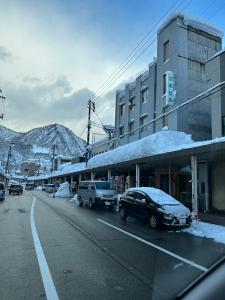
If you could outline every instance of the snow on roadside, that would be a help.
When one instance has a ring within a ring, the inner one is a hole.
[[[191,227],[182,230],[182,231],[196,236],[201,237],[210,238],[218,242],[225,244],[225,227],[223,226],[212,224],[204,222],[199,222],[193,221]]]
[[[70,187],[68,182],[63,182],[65,183],[60,184],[58,191],[55,193],[55,197],[59,197],[64,198],[70,197]]]
[[[39,186],[35,188],[35,190],[42,191],[42,186]]]
[[[80,204],[79,203],[77,199],[77,195],[76,193],[73,197],[73,198],[70,199],[69,202],[72,202],[76,204]]]

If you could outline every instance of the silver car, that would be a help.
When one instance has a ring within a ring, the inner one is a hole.
[[[112,186],[111,188],[110,182],[106,181],[81,181],[79,184],[77,193],[77,197],[80,206],[87,205],[92,209],[96,207],[108,207],[112,209],[117,205],[117,192]]]

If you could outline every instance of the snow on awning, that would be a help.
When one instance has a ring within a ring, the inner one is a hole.
[[[151,135],[134,142],[121,146],[117,148],[95,156],[89,160],[88,164],[88,168],[95,168],[103,166],[111,165],[131,160],[150,156],[175,150],[180,149],[188,145],[191,145],[193,142],[191,135],[181,132],[166,130]]]

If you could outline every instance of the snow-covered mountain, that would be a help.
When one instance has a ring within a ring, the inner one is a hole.
[[[74,134],[71,130],[66,127],[62,125],[56,124],[52,124],[47,126],[36,128],[24,133],[16,132],[12,130],[0,125],[0,160],[6,161],[6,159],[10,143],[12,140],[15,144],[12,148],[12,161],[17,162],[32,159],[36,159],[40,157],[47,159],[51,157],[53,149],[53,145],[56,144],[56,155],[61,155],[70,157],[79,155],[79,154],[83,155],[84,151],[85,142],[80,138]]]
[[[9,141],[13,139],[15,137],[20,135],[22,133],[19,133],[10,129],[9,129],[6,127],[0,125],[0,142],[5,141]]]
[[[50,125],[33,129],[25,133],[21,134],[17,137],[15,137],[15,141],[18,141],[24,145],[33,145],[45,148],[51,148],[55,143],[57,146],[57,150],[58,154],[69,156],[73,156],[79,153],[84,151],[84,141],[74,134],[71,130],[64,126],[57,124],[52,124]]]

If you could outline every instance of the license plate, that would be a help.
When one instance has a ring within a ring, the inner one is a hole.
[[[185,225],[186,223],[186,219],[180,219],[179,222],[181,225]]]
[[[105,201],[105,205],[108,205],[106,206],[110,205],[110,202],[109,201]]]

